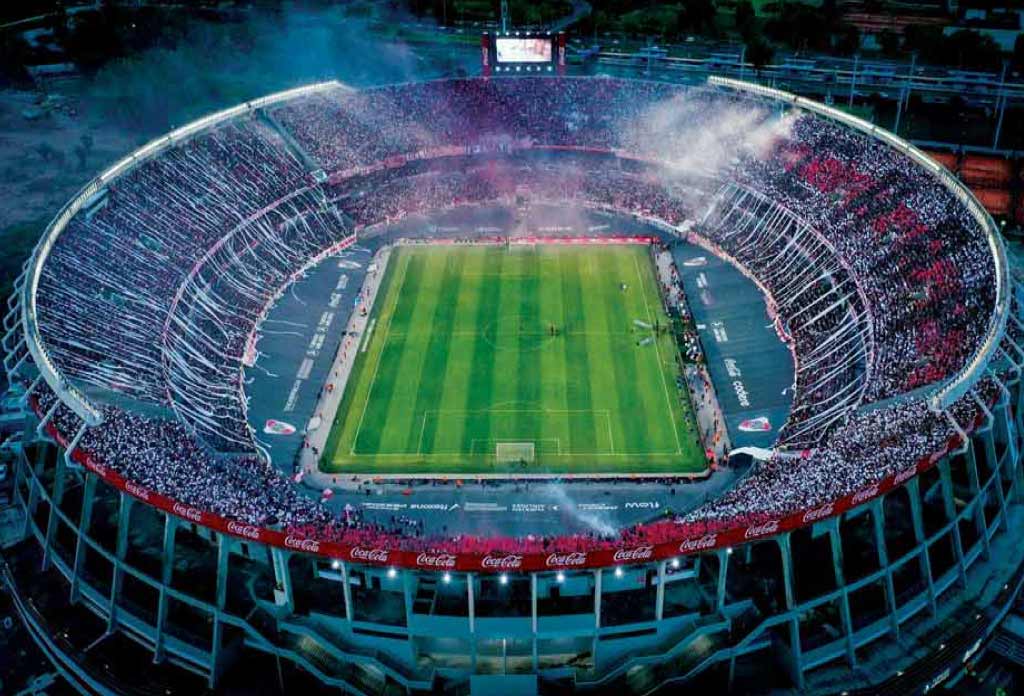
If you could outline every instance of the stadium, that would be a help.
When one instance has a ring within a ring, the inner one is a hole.
[[[270,672],[281,688],[373,693],[667,693],[685,683],[725,691],[924,693],[956,675],[981,649],[1021,588],[1024,551],[1010,532],[1021,521],[1021,365],[1024,361],[1018,294],[995,223],[959,181],[913,146],[886,131],[825,105],[757,84],[717,78],[693,87],[623,79],[501,74],[354,90],[333,81],[271,95],[198,120],[142,147],[95,178],[53,219],[16,284],[4,328],[5,369],[36,417],[13,477],[33,551],[2,569],[23,617],[76,686],[102,693],[98,678],[73,657],[88,651],[62,622],[73,618],[140,647],[153,663],[197,675],[204,688],[230,690]]]

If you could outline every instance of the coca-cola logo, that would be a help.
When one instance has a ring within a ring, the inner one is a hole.
[[[86,460],[89,468],[102,478],[106,478],[108,474],[108,468],[104,464],[100,463],[90,457]]]
[[[897,485],[901,484],[909,480],[915,476],[917,472],[917,466],[912,466],[899,472],[898,472],[894,478],[894,484]]]
[[[778,520],[772,520],[767,522],[750,526],[746,530],[744,536],[747,539],[763,536],[776,533],[779,528],[779,524]]]
[[[613,555],[613,561],[617,563],[624,562],[631,562],[648,560],[653,557],[653,546],[643,546],[630,549],[617,549]]]
[[[389,559],[389,551],[385,549],[366,549],[359,547],[351,548],[350,555],[352,559],[366,562],[381,563],[387,563]]]
[[[521,568],[523,559],[521,555],[510,554],[504,556],[496,557],[489,555],[483,557],[481,561],[481,567],[491,569],[500,569],[507,570]]]
[[[717,534],[707,534],[701,537],[683,540],[680,544],[679,549],[679,553],[687,553],[714,548],[717,544]]]
[[[416,559],[416,564],[420,566],[449,569],[455,568],[456,563],[456,556],[449,554],[440,554],[420,553]]]
[[[803,522],[806,523],[817,521],[825,518],[831,515],[834,510],[834,506],[831,502],[816,508],[806,511],[803,517]]]
[[[284,539],[284,545],[289,548],[311,553],[319,553],[320,549],[320,541],[313,539],[298,538],[289,536]]]
[[[260,529],[253,525],[247,525],[238,523],[230,520],[227,525],[228,532],[238,536],[254,540],[260,540]]]
[[[866,501],[876,496],[879,492],[879,484],[874,484],[855,493],[852,498],[852,503],[855,505]]]
[[[131,482],[127,482],[125,485],[125,489],[134,496],[144,501],[149,501],[150,496],[149,491]]]
[[[546,559],[546,567],[575,567],[585,565],[587,558],[587,554],[583,552],[573,552],[565,554],[552,553]]]
[[[198,510],[184,505],[180,503],[175,502],[172,508],[173,513],[183,518],[193,522],[200,522],[203,514]]]

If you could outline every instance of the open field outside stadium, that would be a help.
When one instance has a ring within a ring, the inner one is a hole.
[[[697,473],[706,467],[691,408],[677,387],[677,347],[667,325],[648,248],[642,245],[398,246],[392,255],[321,462],[321,469],[328,473],[454,475],[488,474]]]

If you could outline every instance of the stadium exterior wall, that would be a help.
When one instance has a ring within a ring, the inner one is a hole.
[[[810,515],[810,527],[768,535],[736,547],[696,549],[690,557],[625,560],[618,567],[579,568],[580,558],[564,558],[563,571],[510,569],[499,576],[457,568],[454,558],[434,558],[445,570],[399,569],[373,557],[330,561],[307,551],[266,544],[256,532],[212,526],[198,511],[155,505],[94,467],[71,466],[47,434],[28,446],[15,472],[15,501],[26,513],[25,536],[39,548],[42,569],[59,572],[67,586],[67,601],[82,604],[153,652],[155,661],[172,661],[206,677],[215,686],[241,645],[287,659],[327,683],[369,694],[394,683],[410,691],[427,691],[459,683],[478,672],[526,672],[583,689],[632,688],[638,669],[649,676],[648,687],[690,676],[715,665],[731,667],[758,654],[783,663],[796,686],[810,689],[830,668],[863,665],[883,642],[924,630],[960,608],[980,585],[999,586],[1013,579],[1022,554],[1010,533],[1024,518],[1020,462],[1024,409],[1016,364],[999,400],[964,445],[943,455],[927,473],[900,482],[863,505],[823,519]],[[269,590],[262,598],[240,586],[240,570],[264,581]],[[819,592],[805,589],[823,572],[821,559],[829,559],[834,580]],[[200,583],[183,579],[178,568],[183,558],[202,569]],[[183,607],[206,619],[188,628],[174,625]],[[25,595],[33,592],[29,575],[9,578]],[[514,643],[512,653],[495,654],[495,636]],[[1008,601],[993,604],[982,618],[990,623]],[[278,632],[271,638],[254,615],[274,622]],[[870,572],[858,574],[866,555],[876,559]],[[884,676],[897,667],[911,674],[907,665],[886,664]],[[861,596],[877,592],[879,602],[864,602]],[[910,530],[912,544],[897,538]]]

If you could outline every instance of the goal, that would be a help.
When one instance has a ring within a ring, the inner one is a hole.
[[[498,464],[532,464],[535,460],[535,442],[498,442],[496,445],[496,460]]]

